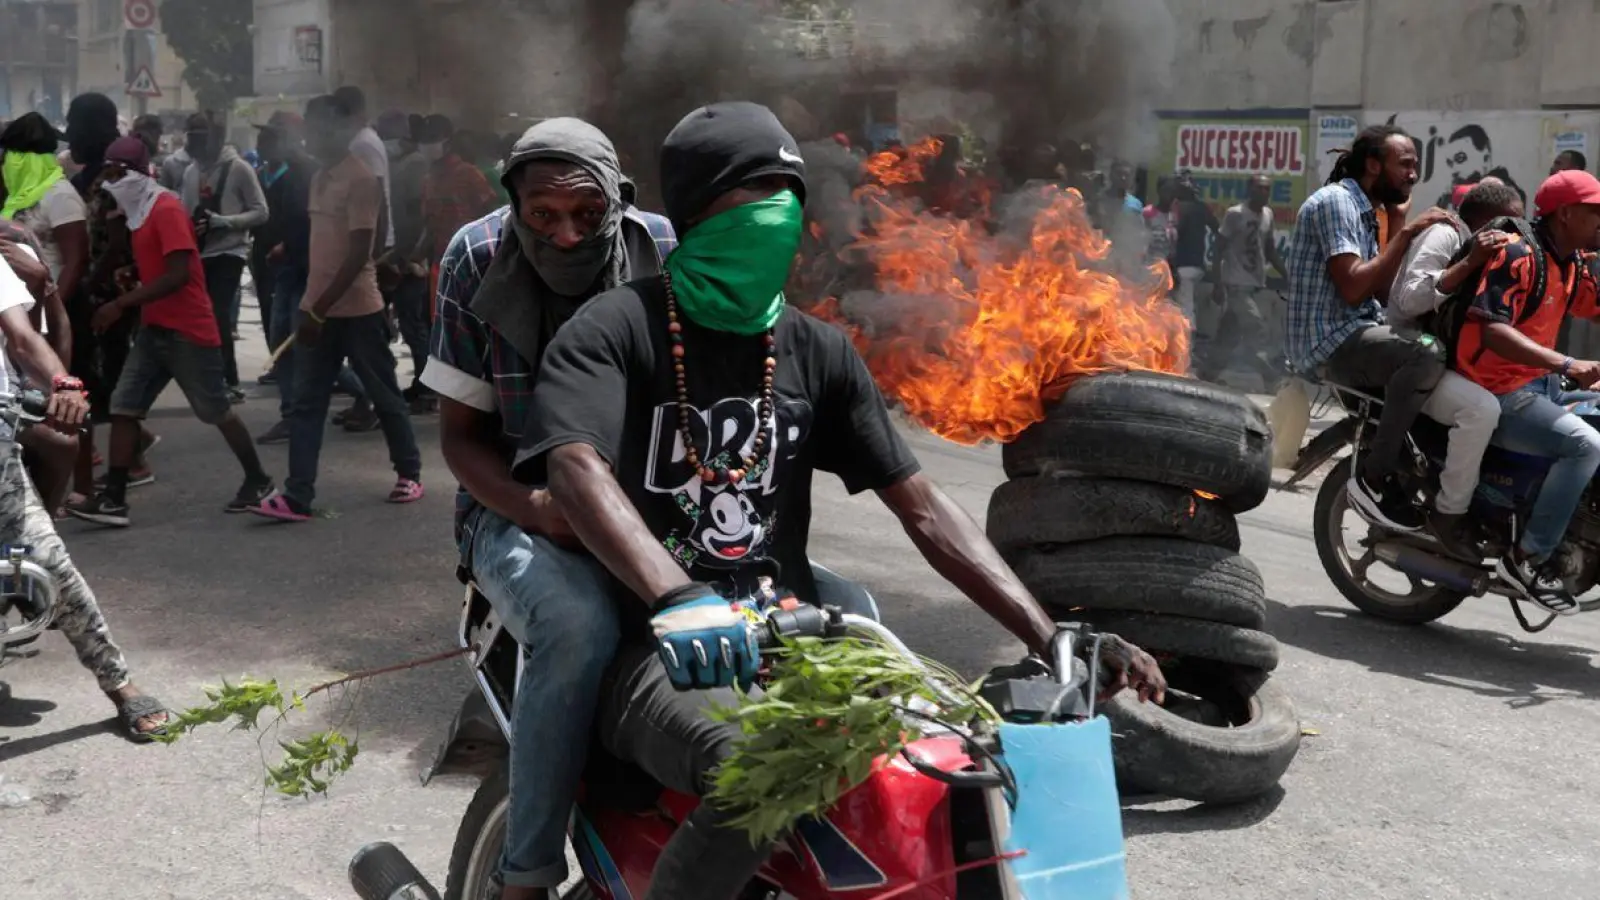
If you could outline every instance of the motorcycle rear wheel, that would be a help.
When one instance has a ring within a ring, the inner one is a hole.
[[[1314,541],[1320,561],[1330,581],[1353,606],[1371,616],[1400,624],[1419,625],[1430,623],[1454,611],[1466,598],[1468,594],[1424,582],[1383,564],[1370,548],[1359,558],[1353,557],[1345,543],[1344,524],[1350,509],[1347,487],[1351,474],[1352,459],[1347,457],[1336,465],[1327,476],[1318,493],[1314,515]],[[1381,566],[1409,582],[1410,590],[1403,594],[1385,589],[1366,576],[1373,565]],[[1357,514],[1355,518],[1362,528],[1367,527]]]
[[[456,836],[450,859],[444,900],[485,900],[492,896],[493,882],[505,841],[509,807],[509,766],[502,765],[479,785],[464,814]]]

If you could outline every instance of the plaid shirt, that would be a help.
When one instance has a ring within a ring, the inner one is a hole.
[[[449,155],[430,167],[421,182],[421,202],[422,216],[431,240],[430,260],[442,259],[454,234],[466,223],[498,203],[498,195],[481,171],[457,155]]]
[[[1347,339],[1360,329],[1383,322],[1382,307],[1375,298],[1368,298],[1356,307],[1343,300],[1328,271],[1326,262],[1339,255],[1354,254],[1364,261],[1377,257],[1379,250],[1377,213],[1355,179],[1350,179],[1318,189],[1301,207],[1286,261],[1289,272],[1289,294],[1286,321],[1286,351],[1292,366],[1301,376],[1314,377],[1317,368]]]
[[[509,468],[533,394],[538,362],[525,360],[509,343],[468,308],[500,245],[504,219],[510,207],[504,207],[461,228],[447,246],[440,265],[430,353],[421,381],[440,395],[499,418],[502,452]],[[678,245],[672,227],[665,217],[630,208],[627,214],[646,225],[663,260]],[[463,487],[456,497],[456,524],[458,531],[476,503]]]

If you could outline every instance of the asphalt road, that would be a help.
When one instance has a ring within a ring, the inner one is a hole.
[[[1437,626],[1396,628],[1355,615],[1325,581],[1310,545],[1312,496],[1279,493],[1244,519],[1245,549],[1266,574],[1276,634],[1287,644],[1280,676],[1314,730],[1277,794],[1243,807],[1215,811],[1174,802],[1129,805],[1124,812],[1131,881],[1139,899],[1594,897],[1592,839],[1600,826],[1589,792],[1600,771],[1592,748],[1600,740],[1594,646],[1600,646],[1600,619],[1563,622],[1540,637],[1522,639],[1502,601],[1473,601]],[[199,732],[174,747],[132,747],[108,729],[109,706],[59,637],[49,636],[39,656],[0,671],[10,693],[0,709],[0,894],[15,900],[134,898],[318,900],[350,896],[343,874],[352,851],[369,840],[393,840],[439,882],[470,783],[420,785],[417,777],[470,682],[458,662],[387,677],[365,687],[352,721],[359,727],[362,757],[327,798],[300,802],[262,794],[256,738],[217,730]],[[436,420],[417,420],[431,495],[408,509],[381,503],[392,480],[380,436],[329,432],[318,500],[337,517],[288,527],[220,513],[239,478],[220,440],[169,394],[153,424],[167,438],[152,458],[162,480],[133,494],[134,528],[107,532],[72,522],[62,529],[144,684],[174,706],[199,702],[202,686],[245,673],[303,687],[346,672],[450,649],[460,590],[452,575],[450,480],[437,454]],[[815,557],[872,587],[892,625],[920,649],[972,672],[1016,656],[1018,648],[923,566],[893,520],[871,497],[848,498],[835,481],[818,483]],[[997,452],[914,438],[926,468],[977,516],[1001,476]],[[253,429],[265,428],[276,415],[270,392],[242,407]],[[255,330],[240,348],[245,373],[256,373],[265,353]],[[286,449],[265,451],[272,471],[283,473]],[[327,712],[315,703],[308,724]]]

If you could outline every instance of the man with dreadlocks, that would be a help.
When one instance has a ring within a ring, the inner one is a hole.
[[[1450,213],[1435,208],[1390,233],[1380,252],[1378,217],[1407,202],[1419,177],[1417,147],[1402,129],[1387,125],[1367,127],[1337,162],[1326,186],[1315,192],[1300,209],[1288,259],[1290,292],[1286,321],[1286,347],[1292,367],[1306,378],[1323,377],[1354,388],[1383,389],[1385,400],[1374,441],[1348,485],[1352,502],[1366,517],[1395,530],[1415,531],[1426,523],[1396,478],[1402,462],[1406,435],[1445,369],[1442,347],[1430,336],[1398,331],[1384,324],[1383,304],[1413,240],[1432,225],[1450,220]]]

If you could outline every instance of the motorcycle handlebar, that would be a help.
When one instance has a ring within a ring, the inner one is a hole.
[[[805,637],[828,637],[842,633],[843,623],[838,610],[831,608],[826,609],[806,604],[801,604],[795,607],[775,609],[767,613],[762,624],[754,627],[758,628],[757,642],[760,649],[767,650],[781,646],[784,641]]]

